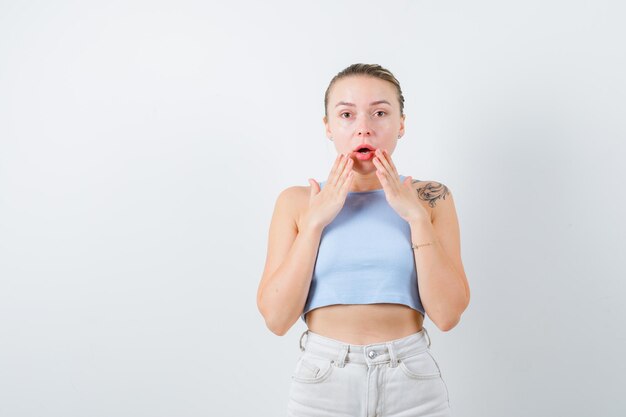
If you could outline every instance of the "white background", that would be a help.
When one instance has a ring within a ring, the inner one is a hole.
[[[624,351],[626,347],[624,177],[626,92],[625,7],[619,1],[318,1],[314,2],[100,1],[0,1],[0,416],[43,416],[283,416],[304,322],[299,321],[283,338],[270,333],[256,307],[256,292],[265,261],[269,223],[276,197],[284,188],[326,178],[337,152],[322,130],[323,94],[332,76],[354,62],[379,63],[400,80],[406,100],[406,132],[392,156],[401,174],[445,183],[454,194],[461,228],[463,260],[472,292],[472,302],[455,329],[443,333],[426,319],[456,417],[623,416],[626,412]]]

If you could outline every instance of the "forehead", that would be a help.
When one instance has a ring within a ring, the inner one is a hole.
[[[359,105],[366,105],[375,100],[386,100],[393,104],[396,100],[396,95],[395,86],[390,82],[371,76],[349,76],[336,81],[329,94],[329,104],[333,107],[337,102],[342,101],[350,102]]]

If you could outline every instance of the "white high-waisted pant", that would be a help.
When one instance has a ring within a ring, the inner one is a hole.
[[[440,368],[430,350],[430,341],[427,330],[423,330],[399,339],[365,345],[354,345],[326,337],[307,330],[300,336],[300,348],[302,352],[293,371],[287,411],[289,417],[452,417],[448,393]],[[307,335],[304,345],[301,339]]]

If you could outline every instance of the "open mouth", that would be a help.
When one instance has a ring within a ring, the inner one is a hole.
[[[372,158],[374,154],[375,150],[376,149],[367,144],[359,146],[358,147],[354,149],[354,153],[355,157],[359,160],[368,160]]]
[[[366,154],[370,152],[374,152],[375,150],[376,149],[371,146],[366,144],[362,145],[361,145],[354,149],[354,152],[357,152],[362,154]]]

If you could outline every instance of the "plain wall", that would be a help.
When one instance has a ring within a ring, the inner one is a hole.
[[[624,239],[626,103],[625,5],[617,1],[328,1],[306,2],[108,1],[5,1],[0,2],[0,415],[13,417],[184,416],[284,416],[303,323],[299,321],[283,338],[270,333],[256,307],[256,294],[265,261],[269,223],[277,195],[287,187],[325,179],[337,154],[322,125],[324,91],[333,75],[354,62],[377,63],[391,70],[401,82],[405,98],[406,132],[392,156],[400,174],[446,183],[454,195],[461,228],[462,255],[472,294],[471,304],[454,330],[442,332],[426,320],[450,395],[450,402],[456,417],[625,416],[626,351]]]

